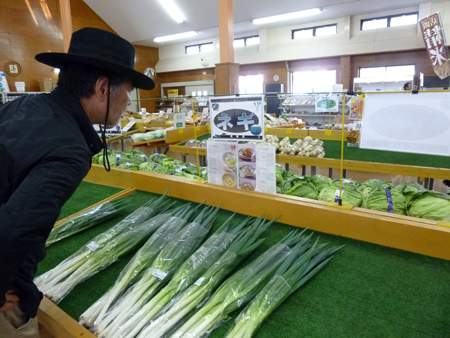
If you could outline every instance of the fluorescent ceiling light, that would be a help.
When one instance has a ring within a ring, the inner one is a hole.
[[[318,8],[314,8],[312,9],[295,12],[279,15],[268,17],[256,19],[251,22],[256,25],[257,25],[270,23],[282,21],[295,19],[297,18],[315,15],[322,13],[322,9]]]
[[[198,35],[198,33],[194,31],[191,31],[187,32],[171,35],[160,37],[155,38],[153,41],[156,42],[163,42],[175,40],[184,38],[191,37]]]
[[[177,23],[181,23],[185,21],[185,18],[183,14],[176,4],[175,4],[173,0],[158,0],[158,1],[163,7],[166,11]]]

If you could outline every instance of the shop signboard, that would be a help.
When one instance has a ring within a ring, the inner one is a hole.
[[[315,112],[338,112],[339,110],[339,96],[337,95],[318,95],[316,96],[315,97]]]
[[[446,44],[443,25],[442,26],[441,18],[439,13],[435,13],[419,21],[423,38],[434,72],[442,79],[447,78],[450,74],[449,52]]]
[[[232,96],[227,97],[211,98],[210,102],[211,120],[211,135],[212,139],[251,141],[262,141],[264,138],[264,121],[263,96],[250,96],[246,97]]]
[[[226,142],[218,140],[209,140],[207,143],[208,169],[208,182],[231,188],[237,188],[245,190],[264,192],[276,194],[276,162],[275,147],[271,145],[255,144],[240,144],[236,141],[232,141]]]

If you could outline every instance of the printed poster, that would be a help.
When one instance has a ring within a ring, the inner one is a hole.
[[[238,188],[246,190],[270,193],[276,194],[276,171],[275,166],[276,160],[275,147],[270,145],[240,144],[236,142],[227,142],[210,140],[207,142],[208,170],[208,182],[232,188]]]
[[[210,98],[211,124],[211,135],[213,139],[230,140],[247,140],[256,141],[264,139],[264,123],[263,96],[240,97],[236,96],[229,96],[231,97]]]
[[[353,99],[351,100],[350,111],[350,115],[349,119],[352,120],[362,120],[364,107],[364,100],[359,98],[357,99]]]

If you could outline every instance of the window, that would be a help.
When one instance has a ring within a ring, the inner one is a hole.
[[[185,49],[185,53],[188,54],[193,54],[203,52],[209,52],[213,51],[213,43],[211,42],[212,43],[207,43],[195,45],[186,46]]]
[[[415,74],[415,65],[404,65],[402,66],[394,66],[380,67],[360,68],[359,73],[360,78],[393,77],[398,77],[409,76],[412,78]]]
[[[332,88],[332,85],[336,84],[336,70],[319,70],[317,71],[301,71],[293,73],[293,93],[303,93],[326,92],[330,92]]]
[[[257,75],[253,75],[239,76],[239,94],[259,94],[263,93],[263,77],[262,73]]]
[[[260,42],[259,36],[248,36],[250,37],[238,38],[234,39],[234,40],[233,44],[234,48],[244,47],[245,46],[258,45]]]
[[[308,37],[321,36],[332,35],[337,34],[337,24],[333,24],[331,25],[319,26],[306,28],[302,29],[292,30],[292,39],[299,39]]]
[[[418,13],[416,12],[414,13],[408,13],[397,15],[388,16],[361,20],[361,30],[367,30],[383,28],[390,27],[395,27],[414,24],[418,24]]]

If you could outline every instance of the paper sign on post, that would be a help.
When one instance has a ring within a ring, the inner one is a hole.
[[[128,125],[126,125],[122,128],[122,132],[127,132],[131,127],[135,125],[135,121],[131,121],[126,124]]]

